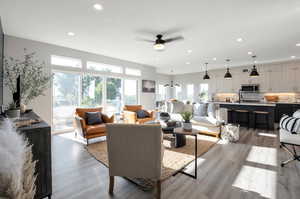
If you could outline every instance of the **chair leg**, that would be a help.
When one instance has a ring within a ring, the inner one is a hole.
[[[286,151],[291,155],[291,158],[281,163],[281,167],[283,167],[287,164],[291,162],[296,160],[300,161],[300,156],[298,156],[294,145],[293,146],[293,152],[286,146],[282,143],[281,142],[281,146],[280,144],[281,148],[282,148]]]
[[[86,145],[89,145],[89,139],[86,139]]]
[[[161,182],[159,179],[156,183],[156,199],[160,199],[161,197]]]
[[[114,176],[110,176],[109,183],[109,194],[113,194],[114,184]]]

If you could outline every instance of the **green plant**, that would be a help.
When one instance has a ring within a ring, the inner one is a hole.
[[[45,90],[49,87],[49,83],[53,76],[45,73],[46,66],[44,62],[40,63],[38,60],[34,59],[35,53],[27,53],[27,49],[24,49],[24,59],[20,60],[12,57],[6,58],[5,56],[4,63],[4,84],[8,87],[12,94],[16,92],[17,82],[16,82],[19,75],[21,78],[21,90],[20,92],[21,96],[21,100],[23,104],[27,104],[35,98],[43,94]]]
[[[18,109],[16,103],[15,102],[11,102],[8,106],[8,109],[11,110],[17,110]]]
[[[181,114],[181,115],[185,123],[190,123],[190,121],[192,118],[192,112],[187,111],[182,113]]]

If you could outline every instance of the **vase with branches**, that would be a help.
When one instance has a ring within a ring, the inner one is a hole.
[[[22,60],[12,57],[4,57],[4,83],[10,90],[12,95],[16,92],[17,88],[17,79],[20,75],[20,87],[21,103],[25,105],[29,104],[32,100],[41,95],[44,95],[44,91],[49,87],[49,83],[53,76],[46,74],[44,70],[46,66],[45,62],[41,62],[35,58],[35,52],[28,53],[26,49],[24,49],[24,57]]]

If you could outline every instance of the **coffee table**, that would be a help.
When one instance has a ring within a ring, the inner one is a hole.
[[[199,132],[199,130],[195,129],[190,130],[192,131],[186,131],[182,128],[180,127],[178,128],[174,128],[173,133],[173,134],[178,135],[187,136],[185,135],[194,136],[195,140],[195,145],[194,158],[195,166],[194,171],[194,175],[192,175],[183,171],[184,168],[176,173],[173,175],[175,175],[179,173],[185,174],[186,175],[195,179],[197,179],[197,146],[198,148],[197,143],[197,136]]]

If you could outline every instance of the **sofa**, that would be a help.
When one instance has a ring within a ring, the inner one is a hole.
[[[74,119],[75,119],[74,125],[75,123],[75,131],[76,135],[79,134],[86,139],[87,145],[89,144],[89,139],[95,138],[103,136],[106,136],[106,123],[113,123],[114,121],[114,116],[109,117],[106,115],[102,113],[101,114],[102,119],[103,123],[99,124],[92,125],[88,125],[86,121],[86,112],[102,112],[102,107],[97,107],[99,108],[76,108]]]
[[[218,104],[210,103],[204,103],[184,104],[183,102],[176,100],[170,100],[165,102],[163,109],[164,112],[168,112],[170,115],[170,119],[173,120],[178,121],[182,121],[182,118],[181,113],[188,111],[193,113],[193,117],[191,121],[194,128],[198,130],[203,134],[219,137],[221,132],[221,127],[224,122],[224,121],[221,117],[219,105]]]
[[[124,123],[131,124],[143,124],[147,122],[155,120],[155,113],[154,111],[144,110],[142,106],[143,105],[125,105],[123,109],[123,117]],[[139,111],[142,110],[146,111],[148,116],[146,117],[139,118],[137,112]]]

